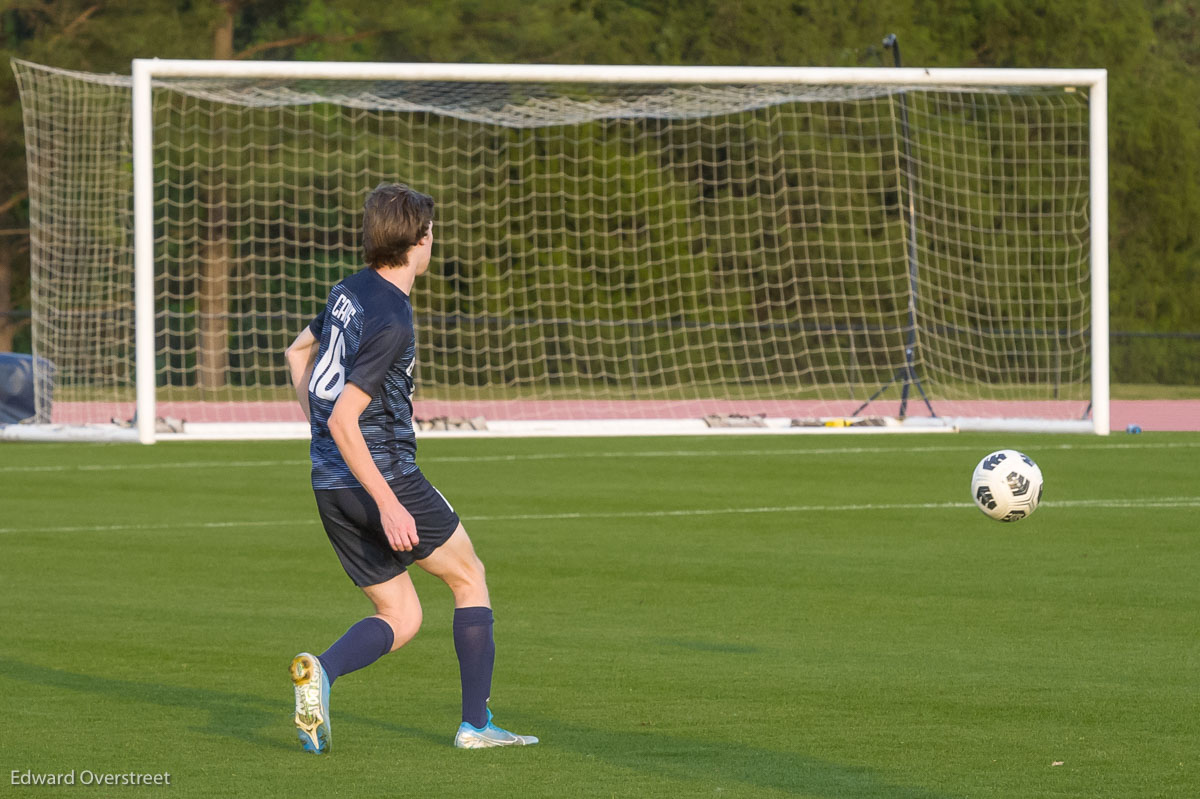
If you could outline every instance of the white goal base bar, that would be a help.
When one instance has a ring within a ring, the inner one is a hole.
[[[447,429],[418,431],[418,439],[575,437],[633,437],[731,435],[750,436],[775,435],[884,434],[982,432],[1095,433],[1092,420],[999,419],[980,417],[912,417],[902,420],[892,417],[872,417],[871,425],[856,417],[826,417],[801,421],[786,417],[763,417],[753,426],[734,425],[714,427],[705,419],[649,419],[553,420],[522,421],[502,420],[488,422],[485,429]],[[177,430],[157,433],[158,441],[275,440],[307,440],[310,435],[308,424],[295,422],[249,424],[241,423],[184,423],[176,423]],[[70,425],[11,424],[0,426],[0,441],[52,442],[56,441],[139,442],[136,428],[113,425]]]
[[[19,424],[0,425],[0,441],[19,442],[110,442],[140,443],[137,429],[113,425],[20,424]]]
[[[1091,420],[1068,422],[1034,419],[948,418],[912,417],[904,421],[888,417],[882,425],[855,424],[855,419],[831,416],[819,425],[795,425],[792,418],[768,416],[761,427],[712,427],[704,419],[575,420],[489,421],[485,430],[422,430],[417,433],[418,440],[433,439],[591,437],[730,436],[860,434],[951,433],[975,431],[1073,433],[1095,433]],[[309,439],[308,425],[289,423],[253,425],[206,423],[186,426],[183,432],[159,434],[158,439],[164,441],[178,440]]]

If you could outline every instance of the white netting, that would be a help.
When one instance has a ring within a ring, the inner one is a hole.
[[[154,82],[156,343],[159,414],[195,421],[273,421],[299,418],[280,351],[321,305],[331,284],[360,267],[359,216],[365,194],[381,181],[404,181],[436,197],[435,264],[416,289],[419,359],[417,414],[504,419],[699,416],[712,412],[804,416],[850,414],[887,386],[863,413],[893,413],[906,386],[909,413],[928,414],[921,392],[939,415],[1081,417],[1090,397],[1088,94],[1067,87],[693,86],[173,79]],[[15,61],[25,113],[33,222],[35,347],[55,368],[54,421],[94,422],[133,414],[131,79],[70,73]]]

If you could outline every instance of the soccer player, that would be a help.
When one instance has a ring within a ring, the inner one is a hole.
[[[455,511],[417,468],[412,404],[415,340],[410,296],[416,278],[428,270],[433,242],[433,199],[402,184],[382,184],[369,194],[364,207],[363,244],[367,268],[342,280],[330,292],[325,309],[297,337],[285,352],[298,399],[311,424],[312,483],[322,523],[346,573],[374,604],[375,614],[359,621],[318,657],[305,651],[295,656],[289,668],[295,691],[295,722],[303,749],[317,754],[330,748],[329,692],[337,678],[366,666],[411,640],[422,622],[421,607],[407,568],[414,563],[447,583],[454,596],[453,638],[460,667],[463,718],[453,742],[459,749],[537,744],[537,737],[516,735],[494,725],[488,703],[494,662],[493,617],[483,567]]]

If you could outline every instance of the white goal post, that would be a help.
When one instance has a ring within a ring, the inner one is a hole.
[[[360,268],[357,215],[366,193],[380,181],[408,182],[438,200],[434,267],[415,297],[420,360],[415,414],[449,429],[626,433],[703,429],[749,431],[988,429],[1109,431],[1107,91],[1105,70],[707,67],[239,62],[138,59],[130,77],[87,75],[14,62],[24,109],[31,189],[35,357],[54,376],[56,397],[39,397],[40,419],[69,437],[103,435],[111,418],[143,443],[176,434],[159,417],[200,436],[306,436],[278,350],[313,315],[332,283]]]

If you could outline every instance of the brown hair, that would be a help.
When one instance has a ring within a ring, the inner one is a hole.
[[[434,207],[433,198],[399,183],[381,183],[369,194],[364,206],[363,231],[363,244],[365,261],[373,269],[406,265],[408,252],[431,229]]]

